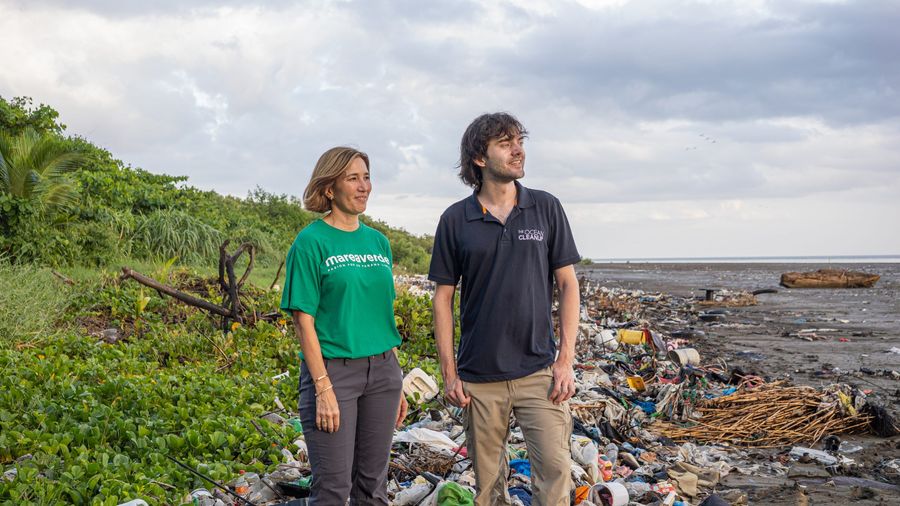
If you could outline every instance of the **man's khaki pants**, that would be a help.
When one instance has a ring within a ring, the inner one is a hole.
[[[552,388],[552,373],[549,367],[528,376],[514,380],[485,383],[463,383],[464,392],[472,398],[467,409],[466,427],[468,455],[473,462],[476,484],[475,506],[489,506],[512,503],[507,488],[508,465],[506,447],[509,434],[509,413],[514,412],[525,437],[532,476],[533,505],[538,506],[566,506],[570,505],[571,474],[570,440],[572,428],[572,420],[567,402],[556,406],[548,399]]]

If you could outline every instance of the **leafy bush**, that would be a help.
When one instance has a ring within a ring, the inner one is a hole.
[[[76,238],[67,232],[68,224],[64,219],[56,220],[49,219],[49,215],[32,202],[5,194],[0,194],[0,254],[5,256],[14,263],[35,263],[52,266],[69,265],[77,261],[80,251]]]
[[[29,127],[40,133],[49,133],[60,134],[66,127],[58,121],[59,113],[49,106],[41,104],[37,107],[33,107],[31,98],[25,97],[16,97],[7,101],[0,95],[0,130],[9,132],[13,135],[18,135]]]
[[[394,264],[403,273],[424,273],[428,270],[433,242],[433,237],[427,236],[413,236],[404,230],[391,228],[383,222],[364,217],[363,221],[370,226],[378,230],[388,238],[391,244]]]
[[[436,349],[434,342],[433,325],[433,317],[430,297],[426,295],[415,295],[402,288],[398,290],[397,297],[394,303],[395,320],[399,331],[404,341],[402,347],[404,352],[412,356],[437,358]]]
[[[62,336],[37,349],[0,351],[0,367],[7,371],[0,380],[0,461],[7,463],[27,453],[34,457],[17,464],[18,476],[13,482],[0,481],[0,501],[26,503],[117,504],[138,496],[154,503],[176,504],[187,491],[205,485],[164,458],[168,454],[220,480],[229,482],[241,468],[265,473],[282,458],[271,439],[287,447],[296,435],[290,427],[274,427],[261,420],[270,437],[263,437],[249,423],[272,406],[276,396],[291,400],[296,390],[292,382],[272,382],[271,377],[279,372],[270,353],[285,341],[281,333],[270,327],[251,333],[244,330],[232,334],[230,351],[240,355],[229,370],[219,371],[212,346],[198,336],[166,335],[156,330],[153,336],[123,345],[98,344],[94,338],[75,335]],[[204,361],[181,363],[173,358],[165,365],[149,358],[156,357],[160,343],[174,345],[173,340],[185,339],[209,351]]]
[[[121,257],[128,251],[127,246],[130,244],[126,241],[121,241],[115,230],[104,223],[91,221],[78,223],[69,228],[74,232],[73,236],[78,238],[79,254],[78,260],[80,264],[100,267],[111,264],[113,260]]]
[[[5,471],[15,460],[29,453],[34,457],[14,464],[19,473],[14,481],[0,480],[0,503],[19,504],[116,504],[138,497],[159,504],[176,504],[191,489],[206,485],[164,458],[168,454],[222,481],[231,481],[240,469],[268,472],[283,458],[271,441],[287,447],[297,436],[290,427],[276,427],[259,420],[268,434],[265,438],[250,423],[272,407],[277,396],[289,405],[296,404],[296,381],[274,381],[272,377],[285,371],[297,378],[297,345],[288,335],[287,320],[236,327],[224,336],[207,314],[147,290],[133,282],[121,282],[111,273],[96,281],[80,283],[70,298],[64,329],[28,347],[16,346],[4,336],[0,343],[0,437],[0,463]],[[37,287],[56,288],[49,272],[41,271],[49,280],[39,279],[23,268],[5,265],[0,272],[0,302],[5,311],[11,304],[3,296],[22,297],[7,284],[35,291],[36,304],[52,298]],[[179,269],[164,268],[154,275],[185,289],[203,292],[212,282]],[[39,308],[19,303],[22,310],[0,322],[52,323]],[[248,287],[259,310],[269,312],[277,305],[278,292],[263,292]],[[110,346],[93,337],[93,330],[109,327],[119,328],[126,340]],[[14,328],[13,335],[43,332],[39,329]]]

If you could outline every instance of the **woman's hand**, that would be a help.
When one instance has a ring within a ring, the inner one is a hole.
[[[316,410],[316,427],[321,431],[330,433],[337,432],[340,426],[340,412],[339,407],[333,387],[330,384],[321,386],[317,385]]]
[[[403,392],[401,392],[400,397],[400,403],[398,408],[398,412],[396,421],[395,426],[398,429],[402,428],[403,422],[407,414],[408,410],[408,402]]]

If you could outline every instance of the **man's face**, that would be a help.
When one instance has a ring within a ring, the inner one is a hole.
[[[510,182],[522,178],[524,174],[525,156],[524,144],[525,136],[515,132],[514,136],[508,134],[488,142],[486,156],[480,160],[476,160],[476,164],[482,167],[484,179],[490,179],[500,182]]]

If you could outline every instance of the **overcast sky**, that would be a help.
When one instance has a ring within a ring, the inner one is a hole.
[[[301,194],[319,154],[333,145],[350,144],[370,153],[374,189],[367,214],[415,233],[433,233],[438,217],[449,204],[471,193],[456,177],[459,139],[468,122],[481,113],[502,110],[515,114],[529,130],[525,185],[555,193],[565,205],[581,254],[592,258],[900,254],[900,1],[733,1],[519,0],[508,2],[430,1],[248,1],[0,0],[0,96],[27,96],[58,109],[71,134],[82,135],[130,164],[153,172],[189,176],[190,185],[240,196],[257,186],[276,193]]]

